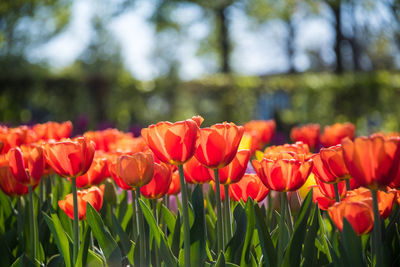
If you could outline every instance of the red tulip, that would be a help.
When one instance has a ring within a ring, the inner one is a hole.
[[[248,150],[239,150],[236,155],[232,162],[223,168],[219,169],[219,173],[220,183],[226,185],[233,184],[239,181],[243,176],[245,174],[250,157],[250,151]],[[209,171],[211,176],[212,174],[212,179],[216,179],[214,177],[214,173],[210,170]]]
[[[78,203],[78,216],[79,220],[86,219],[86,209],[88,201],[92,205],[95,210],[99,212],[102,206],[103,202],[103,192],[98,187],[94,186],[86,190],[77,191]],[[59,207],[73,220],[74,219],[73,210],[74,205],[73,204],[73,194],[69,194],[65,196],[65,200],[59,200],[58,203]]]
[[[161,164],[154,163],[154,173],[153,177],[149,183],[145,185],[140,188],[141,194],[147,198],[154,199],[158,199],[165,195],[168,191],[171,183],[172,176],[170,167],[165,164],[161,163]]]
[[[18,182],[14,177],[8,165],[1,165],[0,168],[0,189],[6,194],[10,196],[20,196],[24,195],[28,193],[28,187]]]
[[[290,191],[294,191],[298,189],[304,184],[310,173],[312,169],[313,164],[312,160],[305,160],[304,156],[294,154],[286,153],[281,153],[281,156],[275,159],[264,158],[261,162],[254,160],[252,161],[254,169],[260,178],[263,183],[269,188],[276,191],[285,192]]]
[[[322,135],[320,136],[320,140],[324,147],[329,147],[334,146],[340,144],[343,139],[347,137],[350,139],[354,139],[355,130],[355,126],[351,123],[346,122],[348,123],[340,124],[342,123],[336,123],[333,125],[324,127],[324,131]]]
[[[322,210],[326,210],[330,207],[336,203],[336,202],[335,198],[333,198],[327,197],[317,185],[313,185],[315,186],[312,186],[313,190],[313,202],[317,204],[318,204],[318,208],[319,208]]]
[[[245,203],[249,197],[255,201],[260,202],[269,194],[269,188],[265,187],[259,178],[256,174],[245,174],[242,179],[238,182],[229,186],[229,193],[236,201],[240,201],[242,199]]]
[[[349,138],[342,141],[344,160],[351,176],[352,176],[359,185],[367,187],[374,190],[380,187],[385,187],[389,185],[395,177],[400,161],[400,138],[396,138],[384,139],[384,137],[379,135],[368,137],[360,137],[355,139],[353,143]]]
[[[293,144],[287,144],[276,146],[272,146],[268,147],[264,150],[264,154],[274,154],[284,152],[293,152],[296,154],[303,154],[307,155],[311,153],[310,152],[308,145],[300,141],[297,142]]]
[[[221,124],[216,124],[208,128],[203,128],[200,130],[199,145],[196,151],[195,156],[199,162],[209,168],[216,169],[222,168],[229,164],[234,158],[237,152],[240,141],[244,132],[244,128],[241,126],[237,126],[233,123],[226,123]]]
[[[51,121],[43,124],[37,124],[32,127],[33,131],[36,133],[38,138],[44,140],[51,140],[49,139],[58,140],[70,137],[72,130],[73,126],[71,122],[69,121],[59,123]]]
[[[15,178],[18,182],[27,186],[35,186],[39,183],[41,178],[43,174],[45,163],[42,147],[38,146],[26,146],[22,149],[25,149],[23,154],[20,148],[13,148],[8,152],[9,162],[10,169],[13,174]]]
[[[194,157],[193,156],[190,160],[183,165],[185,180],[188,183],[197,184],[201,184],[206,183],[212,180],[212,177],[210,173],[208,168],[204,166]]]
[[[341,232],[343,229],[343,218],[346,218],[355,231],[358,235],[362,235],[369,232],[373,229],[374,222],[374,218],[372,210],[372,203],[371,206],[363,202],[354,202],[342,201],[334,204],[332,207],[328,208],[328,212],[332,220]]]
[[[6,153],[12,148],[20,146],[23,144],[28,144],[36,141],[37,139],[35,132],[26,126],[20,126],[16,128],[10,128],[4,127],[0,129],[0,139],[3,144],[3,147],[1,153]]]
[[[54,142],[48,143],[44,145],[44,154],[48,163],[54,170],[58,174],[65,177],[75,177],[80,176],[87,172],[90,167],[92,163],[95,151],[95,144],[91,141],[85,138],[82,137],[71,140],[69,140],[58,142]]]
[[[315,149],[319,140],[320,126],[319,124],[308,124],[301,126],[292,128],[290,135],[292,141],[295,142],[300,141],[308,145],[311,149]]]
[[[326,148],[321,148],[320,153],[321,159],[323,163],[327,168],[331,174],[338,178],[336,179],[343,180],[349,178],[349,171],[348,171],[344,161],[343,154],[343,148],[341,145],[337,145],[332,147]]]
[[[180,182],[179,171],[178,172],[177,170],[172,173],[172,178],[167,194],[170,195],[175,195],[179,194],[181,190],[180,186]]]
[[[84,175],[76,177],[76,181],[77,187],[81,188],[85,187],[89,187],[93,185],[99,185],[106,177],[107,164],[107,160],[106,158],[98,157],[95,156],[93,160],[92,164],[89,169]]]
[[[125,190],[134,190],[134,187],[132,187],[126,184],[120,176],[118,175],[117,170],[117,158],[115,158],[115,160],[110,161],[112,162],[108,162],[108,170],[116,184],[121,188]]]
[[[317,178],[321,181],[325,183],[331,184],[336,183],[340,180],[339,179],[330,173],[330,172],[327,168],[323,163],[321,159],[321,155],[318,153],[319,154],[314,154],[311,158],[313,162],[313,167],[312,171]]]
[[[318,205],[320,209],[325,210],[336,202],[335,197],[335,193],[333,184],[329,184],[322,182],[317,176],[317,179],[315,179],[317,184],[313,187],[313,200],[316,204],[318,201]],[[340,198],[341,199],[345,197],[347,193],[345,182],[337,182]]]
[[[199,127],[203,119],[199,116],[186,120],[173,123],[167,122],[160,122],[155,125],[151,125],[147,128],[142,129],[141,133],[147,144],[154,154],[158,158],[163,162],[178,165],[187,162],[194,154],[196,150],[199,133]]]
[[[118,175],[128,186],[132,187],[140,187],[149,183],[153,177],[154,171],[154,160],[152,152],[145,153],[139,152],[132,155],[124,155],[118,158],[116,169]]]

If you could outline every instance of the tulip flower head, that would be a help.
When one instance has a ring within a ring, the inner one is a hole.
[[[90,167],[92,163],[94,157],[95,149],[95,144],[91,141],[83,137],[81,137],[74,139],[69,139],[64,141],[56,142],[49,142],[44,145],[44,154],[47,162],[58,175],[65,177],[75,177],[80,176],[86,173]]]
[[[79,220],[86,219],[86,211],[87,203],[91,204],[95,210],[99,212],[102,206],[103,202],[103,191],[97,187],[94,186],[86,190],[82,190],[77,192],[78,202],[78,216]],[[59,207],[73,220],[74,219],[73,210],[73,194],[67,194],[64,200],[59,200],[58,203]]]
[[[0,188],[6,195],[13,196],[20,196],[24,195],[28,193],[28,186],[26,186],[18,182],[14,177],[8,165],[1,165],[0,168]]]
[[[171,182],[168,190],[167,195],[175,195],[179,194],[181,190],[180,183],[179,171],[177,170],[172,173]]]
[[[234,158],[237,152],[238,148],[240,142],[244,132],[244,128],[242,126],[238,126],[233,123],[225,123],[220,124],[216,124],[208,128],[203,128],[200,130],[199,145],[196,151],[195,156],[200,163],[209,168],[216,169],[222,168],[229,164]]]
[[[208,168],[204,166],[194,157],[191,158],[191,159],[184,164],[183,165],[185,180],[187,183],[196,184],[202,184],[207,183],[212,180],[212,176],[210,173]]]
[[[160,161],[167,163],[178,165],[185,163],[194,155],[197,145],[197,141],[199,133],[199,128],[204,118],[197,116],[190,119],[173,123],[169,122],[160,122],[155,125],[151,125],[147,128],[142,129],[141,134],[149,147]]]
[[[145,185],[140,188],[141,193],[144,197],[152,199],[158,199],[162,197],[168,192],[171,182],[172,176],[171,169],[167,164],[163,163],[157,164],[159,163],[154,163],[154,172],[153,177],[149,183]]]
[[[264,185],[260,179],[256,174],[245,174],[242,179],[238,182],[229,186],[229,192],[231,196],[237,201],[243,200],[245,203],[249,197],[255,201],[260,202],[265,199],[268,194],[270,190],[266,187]]]
[[[319,139],[320,129],[320,125],[318,124],[308,124],[301,126],[292,128],[290,135],[290,137],[293,142],[297,142],[300,141],[306,144],[313,150],[315,149],[318,143]]]
[[[231,163],[230,163],[226,166],[220,169],[219,168],[219,173],[220,183],[226,185],[233,184],[239,181],[244,175],[245,174],[250,157],[250,151],[248,150],[239,150],[234,158]],[[214,173],[210,170],[209,169],[210,174],[214,180]]]
[[[32,127],[33,131],[37,134],[38,139],[45,140],[59,140],[65,138],[69,138],[72,132],[73,126],[71,122],[72,121],[61,122],[63,123],[51,122],[52,121],[42,124],[36,124]]]
[[[253,120],[245,124],[244,123],[245,132],[246,134],[252,136],[252,142],[251,140],[252,149],[250,150],[254,151],[258,149],[262,149],[263,146],[271,142],[275,132],[276,125],[274,120]]]
[[[326,126],[324,127],[324,131],[320,137],[320,141],[324,147],[329,147],[334,146],[340,144],[343,139],[345,138],[354,139],[355,130],[355,126],[351,123],[347,123],[340,124],[342,123],[336,123],[330,126]]]
[[[91,165],[88,171],[83,175],[76,178],[76,183],[79,188],[89,187],[93,185],[99,185],[106,177],[107,163],[107,159],[103,157],[97,157],[95,156]]]
[[[116,172],[121,179],[130,187],[140,187],[149,183],[153,177],[154,171],[154,158],[151,152],[144,153],[140,152],[131,155],[124,155],[118,158],[116,168]]]

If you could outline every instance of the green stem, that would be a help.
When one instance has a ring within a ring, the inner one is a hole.
[[[287,196],[285,193],[286,198],[286,202],[287,206],[286,211],[286,217],[287,215],[286,219],[288,226],[289,230],[289,234],[292,235],[293,231],[293,218],[291,212],[290,204],[288,200],[287,201]]]
[[[220,251],[223,251],[223,243],[224,245],[223,232],[222,218],[221,201],[220,184],[219,175],[219,171],[218,169],[214,169],[215,184],[216,194],[216,198],[217,218],[217,249],[218,249],[216,254],[219,255]]]
[[[40,211],[45,200],[45,185],[43,179],[41,179],[39,183],[39,209]]]
[[[31,250],[31,257],[33,262],[35,262],[36,254],[36,233],[35,235],[36,227],[36,223],[34,215],[34,211],[33,194],[33,190],[32,186],[29,186],[29,204],[30,222],[30,226]]]
[[[232,233],[231,216],[231,211],[229,193],[229,185],[224,185],[225,196],[224,203],[224,212],[225,216],[224,220],[225,226],[225,241],[227,244],[232,237]]]
[[[281,195],[281,209],[279,229],[278,251],[278,265],[276,266],[281,266],[281,263],[283,259],[283,255],[285,246],[284,242],[287,240],[285,240],[286,235],[285,224],[285,218],[287,203],[286,205],[287,200],[286,196],[286,192],[282,192]]]
[[[371,190],[373,201],[374,224],[373,233],[373,250],[375,253],[375,261],[376,265],[375,266],[379,267],[383,266],[382,246],[382,242],[381,225],[380,216],[378,206],[377,190]]]
[[[23,201],[22,196],[19,196],[18,199],[18,208],[17,227],[19,243],[19,246],[18,251],[22,251],[23,246],[24,248],[23,232],[24,234],[23,227],[23,213],[24,211],[22,201]]]
[[[184,176],[183,165],[178,165],[180,180],[181,189],[182,201],[183,224],[184,232],[184,261],[185,267],[189,267],[191,266],[190,259],[190,226],[188,208],[188,199],[187,192],[185,184],[185,180]]]
[[[77,190],[76,183],[76,178],[72,176],[71,180],[72,184],[73,204],[73,212],[74,216],[73,223],[73,244],[74,242],[73,249],[73,263],[77,263],[76,262],[78,255],[80,241],[79,240],[79,225],[78,206]]]
[[[137,206],[139,205],[137,200],[135,191],[133,190],[131,190],[132,207],[133,211],[132,218],[132,233],[133,241],[136,242],[138,234],[139,229],[137,228],[139,227],[137,219]]]
[[[345,179],[346,186],[346,190],[349,191],[351,190],[350,181],[350,179]]]
[[[140,266],[145,266],[146,259],[146,255],[145,246],[146,246],[145,241],[145,231],[144,224],[143,215],[141,207],[138,201],[138,205],[137,207],[138,211],[137,212],[138,216],[139,232],[139,236],[140,254],[140,258],[139,263],[140,261]],[[140,199],[140,195],[141,195],[139,186],[136,189],[136,195],[137,199]]]
[[[340,202],[340,196],[338,186],[338,184],[336,183],[333,184],[335,194],[335,198],[336,202]]]
[[[156,243],[156,242],[153,241],[153,246],[155,261],[154,267],[159,267],[161,266],[159,253],[158,250]],[[158,222],[157,205],[157,201],[155,198],[153,201],[152,199],[153,216],[156,221],[156,222],[158,226]]]

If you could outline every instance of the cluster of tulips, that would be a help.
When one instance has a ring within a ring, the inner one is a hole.
[[[0,187],[4,194],[0,194],[0,234],[0,242],[7,257],[0,261],[5,264],[84,266],[88,265],[183,266],[298,266],[351,264],[377,266],[400,265],[400,208],[400,190],[400,134],[375,133],[367,137],[355,137],[355,126],[350,123],[327,125],[321,134],[319,124],[310,124],[293,128],[290,134],[293,144],[269,146],[275,131],[275,121],[251,121],[241,126],[226,122],[202,128],[203,117],[195,116],[190,119],[173,123],[162,122],[143,128],[139,137],[113,129],[86,132],[82,136],[71,138],[72,122],[37,124],[31,127],[0,128]]]

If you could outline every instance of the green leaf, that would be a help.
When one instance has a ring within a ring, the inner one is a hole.
[[[85,266],[86,267],[92,267],[105,266],[105,264],[102,258],[97,254],[91,250],[89,250],[88,253],[87,262]]]
[[[89,202],[87,204],[86,217],[87,215],[87,222],[90,226],[95,237],[103,251],[105,257],[108,265],[113,266],[121,266],[122,261],[122,257],[121,252],[116,242],[112,237],[110,233],[104,224],[100,216],[96,210],[91,206]]]
[[[201,185],[197,185],[193,191],[192,196],[192,203],[194,211],[194,222],[192,227],[190,230],[191,255],[191,266],[200,266],[204,265],[207,256],[206,249],[206,232],[205,225],[204,206],[204,202],[203,193]]]
[[[175,224],[174,229],[172,233],[171,245],[170,246],[173,253],[176,257],[179,257],[180,246],[181,228],[181,218],[180,213],[178,210],[178,215]]]
[[[276,250],[271,237],[270,233],[268,232],[268,228],[265,221],[265,217],[260,208],[258,205],[254,205],[254,208],[256,217],[256,224],[258,232],[260,243],[262,250],[263,256],[263,260],[265,264],[265,266],[276,266],[277,261],[276,256]]]
[[[302,205],[298,218],[295,225],[293,235],[290,241],[284,258],[283,265],[288,267],[293,266],[300,266],[300,258],[301,254],[302,246],[304,242],[305,235],[305,231],[308,219],[312,205],[312,190],[310,190]]]
[[[77,261],[75,265],[77,267],[86,266],[87,259],[90,241],[90,232],[91,234],[90,228],[86,223],[85,226],[83,238],[83,245],[82,242],[79,249]]]
[[[252,242],[253,234],[255,226],[255,222],[254,207],[253,209],[254,204],[251,198],[249,197],[246,203],[245,210],[247,222],[245,240],[243,246],[240,264],[240,266],[246,266],[250,264],[252,259],[251,260],[250,253],[250,249]]]
[[[43,213],[43,217],[49,227],[55,241],[58,249],[64,259],[66,267],[70,267],[71,265],[70,245],[69,240],[66,234],[58,217],[55,213],[51,214],[51,219],[47,214]]]
[[[330,251],[327,240],[328,239],[327,232],[327,228],[325,222],[322,218],[320,211],[318,207],[318,216],[320,233],[320,237],[323,249],[323,251],[327,257],[329,262],[332,262],[332,256],[330,255]]]
[[[167,225],[168,228],[171,233],[174,231],[174,227],[176,222],[176,217],[165,205],[161,205],[161,210],[162,216]]]
[[[237,205],[234,210],[233,216],[236,222],[236,230],[232,238],[229,242],[226,247],[225,253],[227,258],[229,262],[240,264],[242,253],[243,246],[246,236],[247,221],[246,217],[246,213],[242,205]]]
[[[224,267],[226,266],[225,261],[224,253],[221,251],[219,255],[215,265],[213,266],[216,267]]]
[[[12,267],[36,267],[36,265],[24,254],[21,255],[21,256],[17,258],[15,262],[10,266]]]
[[[163,233],[159,226],[157,224],[149,208],[142,199],[138,200],[141,206],[143,213],[144,217],[145,217],[152,232],[158,247],[159,247],[161,256],[163,259],[166,266],[170,267],[174,267],[178,264],[178,260],[176,258],[173,254],[171,250],[168,246]]]
[[[117,233],[120,240],[123,251],[125,255],[131,250],[131,243],[126,233],[122,228],[118,220],[114,214],[112,214],[112,218],[114,227]]]
[[[363,252],[360,238],[356,233],[346,218],[344,218],[343,221],[343,233],[342,231],[343,246],[345,251],[347,263],[348,266],[359,267],[366,266],[363,255]]]
[[[316,244],[314,244],[318,241],[317,236],[317,234],[319,226],[319,211],[318,207],[314,207],[314,215],[312,219],[313,220],[311,225],[308,229],[305,240],[302,255],[304,260],[303,265],[304,266],[315,266],[316,264],[316,251]]]

